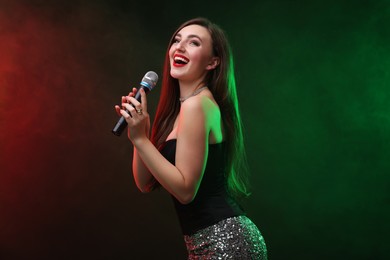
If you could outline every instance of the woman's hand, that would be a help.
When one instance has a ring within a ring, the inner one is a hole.
[[[128,125],[128,138],[134,143],[138,140],[145,138],[149,138],[150,124],[150,118],[147,112],[147,103],[146,94],[144,90],[140,87],[141,102],[137,101],[134,97],[137,92],[137,88],[133,88],[132,92],[130,92],[128,96],[122,98],[122,108],[115,106],[115,108],[118,114],[119,115],[124,117]]]
[[[130,97],[134,97],[136,94],[137,90],[138,89],[134,88],[133,87],[132,92],[131,92],[127,95]],[[121,111],[120,113],[121,107],[117,105],[115,105],[115,109],[118,115],[118,116],[122,116]],[[122,96],[121,100],[121,104],[127,102],[126,97],[124,96]]]

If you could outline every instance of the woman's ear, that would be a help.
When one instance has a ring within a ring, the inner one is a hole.
[[[206,70],[211,70],[216,68],[220,63],[220,58],[218,57],[212,57],[210,62],[206,68]]]

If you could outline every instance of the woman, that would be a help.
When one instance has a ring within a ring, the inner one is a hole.
[[[134,98],[136,89],[126,97],[122,97],[122,109],[116,105],[117,112],[125,118],[128,124],[128,136],[134,146],[133,165],[133,173],[137,187],[143,192],[148,192],[160,185],[168,191],[172,196],[179,219],[190,259],[267,259],[266,247],[262,236],[256,226],[247,217],[237,201],[248,195],[243,140],[240,117],[238,107],[232,57],[229,45],[223,32],[218,26],[203,18],[196,18],[182,24],[173,35],[169,44],[165,59],[161,94],[150,138],[150,125],[145,92],[141,89],[141,103]]]

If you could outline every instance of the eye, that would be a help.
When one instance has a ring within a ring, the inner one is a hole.
[[[195,41],[190,41],[190,43],[189,44],[193,46],[198,46],[196,47],[200,46],[200,43],[198,41],[194,40]]]
[[[172,44],[176,44],[180,42],[180,38],[177,37],[173,39]]]

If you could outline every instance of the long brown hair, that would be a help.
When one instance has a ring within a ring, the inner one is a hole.
[[[214,55],[220,58],[220,63],[214,70],[210,70],[206,76],[203,83],[208,86],[221,111],[226,143],[228,148],[227,161],[227,178],[228,192],[233,196],[239,198],[249,196],[248,185],[248,171],[242,129],[242,124],[239,111],[233,60],[231,49],[226,36],[222,29],[217,25],[205,18],[200,17],[188,21],[182,24],[175,32],[172,36],[166,52],[163,71],[161,93],[152,130],[152,134],[151,139],[156,147],[160,147],[165,141],[170,132],[172,131],[174,122],[180,110],[180,96],[178,80],[170,76],[170,67],[169,50],[177,33],[186,26],[195,24],[205,27],[211,34]]]

